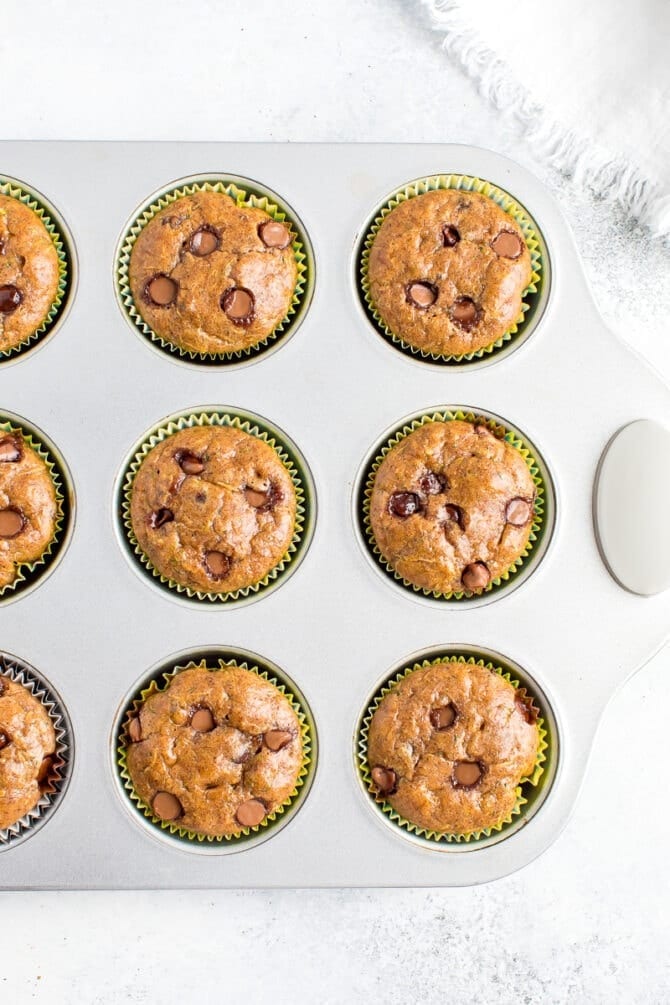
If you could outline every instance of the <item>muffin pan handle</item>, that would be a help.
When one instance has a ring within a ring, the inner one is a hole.
[[[608,443],[602,455],[596,478],[594,497],[594,519],[601,555],[610,573],[621,586],[633,593],[647,597],[664,592],[670,587],[670,525],[667,518],[667,500],[670,495],[670,429],[657,422],[640,418],[621,428]]]

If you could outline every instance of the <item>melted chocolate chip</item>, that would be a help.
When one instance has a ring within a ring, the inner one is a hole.
[[[452,225],[445,225],[442,230],[443,243],[445,247],[454,247],[461,239],[460,234],[457,228]]]
[[[516,233],[509,231],[502,231],[491,241],[491,246],[498,256],[516,260],[522,253],[524,245],[522,241]]]
[[[229,572],[232,563],[230,557],[221,552],[215,550],[206,552],[204,561],[206,569],[210,576],[215,579],[222,579],[226,577]]]
[[[38,783],[42,788],[46,787],[54,768],[54,763],[55,759],[53,755],[47,755],[42,760],[38,773],[37,779]]]
[[[468,297],[462,297],[455,301],[450,308],[450,316],[452,321],[457,325],[466,331],[471,330],[479,321],[481,312],[472,299]]]
[[[422,506],[420,498],[416,493],[410,492],[396,492],[389,497],[388,510],[391,515],[403,518],[407,518],[422,511]]]
[[[140,720],[138,714],[130,720],[127,726],[127,734],[131,742],[136,743],[142,741],[142,733]]]
[[[439,291],[437,286],[427,281],[418,280],[407,284],[405,291],[406,297],[406,301],[414,307],[425,310],[434,304],[437,300]]]
[[[0,437],[0,463],[10,463],[19,461],[22,456],[22,450],[20,442],[11,436]]]
[[[506,522],[514,526],[523,526],[530,520],[532,513],[532,505],[530,500],[520,497],[515,497],[508,502],[505,509],[505,516]]]
[[[203,472],[205,468],[205,461],[189,450],[179,450],[174,454],[175,459],[186,475],[197,475]]]
[[[382,766],[374,766],[371,771],[371,777],[374,784],[378,790],[382,795],[392,795],[397,789],[397,774],[393,769]]]
[[[156,816],[163,820],[170,821],[178,819],[183,814],[183,809],[181,804],[177,797],[170,793],[163,791],[158,791],[154,797],[152,804],[153,810]]]
[[[231,287],[222,294],[220,301],[221,308],[232,323],[241,326],[247,326],[251,324],[255,315],[255,297],[251,291],[242,287]]]
[[[477,761],[457,761],[454,766],[451,780],[453,788],[460,788],[467,789],[472,788],[479,783],[484,773],[484,767],[482,763]]]
[[[427,471],[421,478],[419,482],[420,489],[427,495],[437,495],[446,491],[448,483],[445,477],[432,471]]]
[[[491,578],[488,568],[484,562],[475,562],[466,566],[462,574],[461,581],[466,590],[473,592],[477,592],[483,590],[489,583]]]
[[[12,313],[19,307],[23,300],[23,295],[17,287],[12,284],[0,285],[0,314],[8,315]]]
[[[203,225],[192,234],[189,245],[190,252],[198,257],[205,257],[217,250],[220,246],[220,240],[218,234],[214,228],[208,225]]]
[[[283,223],[273,220],[269,220],[259,225],[258,232],[261,241],[269,248],[286,249],[292,242],[292,237],[289,229]]]
[[[293,734],[287,730],[274,729],[266,732],[263,738],[266,747],[274,752],[278,752],[288,745],[293,740]]]
[[[458,716],[458,713],[454,705],[451,702],[446,705],[441,707],[432,709],[430,713],[430,720],[434,729],[438,731],[445,731],[453,726]]]
[[[9,539],[17,537],[23,530],[26,524],[26,520],[20,511],[14,508],[7,508],[0,511],[0,538]]]
[[[248,485],[244,490],[245,498],[249,505],[260,511],[266,511],[272,509],[275,504],[281,500],[282,494],[280,490],[272,483],[267,489],[263,490],[254,489]]]
[[[461,508],[453,504],[447,504],[445,507],[445,515],[448,521],[455,523],[462,529],[464,529],[464,514]]]
[[[0,751],[7,747],[11,741],[9,736],[4,730],[0,730]]]
[[[267,810],[264,802],[259,799],[249,799],[240,805],[236,812],[236,819],[241,826],[247,828],[258,826],[266,816]]]
[[[522,715],[527,723],[532,725],[537,722],[539,715],[539,710],[534,704],[532,697],[528,695],[525,688],[519,687],[516,692],[515,697],[515,704],[517,709]]]
[[[195,730],[199,732],[206,733],[212,731],[216,725],[214,717],[210,709],[205,706],[196,708],[191,717],[190,725]]]
[[[146,282],[144,290],[144,295],[147,302],[154,306],[161,307],[167,307],[171,305],[176,301],[179,289],[178,284],[175,280],[163,273],[157,273]]]
[[[168,508],[164,507],[152,512],[149,519],[150,527],[153,529],[157,529],[174,520],[174,513]]]

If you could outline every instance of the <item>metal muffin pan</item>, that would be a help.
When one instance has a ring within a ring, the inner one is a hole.
[[[569,817],[582,782],[599,719],[615,690],[662,646],[670,633],[668,596],[639,597],[623,589],[610,575],[599,553],[592,518],[593,485],[601,453],[617,430],[637,418],[670,421],[670,392],[647,365],[608,331],[594,306],[570,233],[552,198],[533,176],[505,158],[467,146],[123,143],[0,143],[0,175],[21,179],[44,194],[68,223],[79,265],[79,286],[69,316],[43,350],[0,367],[0,409],[23,416],[56,443],[72,473],[77,499],[77,523],[68,552],[49,578],[11,605],[0,604],[0,648],[28,662],[56,688],[69,714],[77,755],[68,789],[40,830],[0,854],[1,888],[130,888],[468,885],[495,879],[527,864],[554,840]],[[175,653],[208,649],[251,650],[275,666],[302,691],[314,717],[320,747],[313,784],[296,816],[264,841],[229,855],[199,855],[172,842],[157,840],[122,801],[111,755],[119,709],[136,682]],[[176,604],[132,571],[115,535],[114,482],[133,444],[165,416],[215,403],[264,416],[297,444],[314,476],[318,509],[314,539],[299,569],[282,587],[251,606]],[[552,476],[557,510],[551,545],[529,578],[485,606],[417,604],[407,590],[390,588],[361,550],[351,505],[357,474],[370,451],[403,417],[457,405],[499,416],[535,443]],[[498,654],[536,684],[557,739],[551,782],[525,823],[488,842],[432,847],[411,840],[371,812],[355,768],[355,731],[363,708],[380,680],[422,651],[468,650]],[[188,175],[252,178],[297,211],[314,248],[316,279],[313,301],[292,338],[252,366],[194,367],[158,353],[131,332],[114,295],[114,251],[134,207]],[[505,189],[528,210],[542,234],[552,273],[541,318],[516,351],[465,367],[436,367],[396,351],[374,329],[352,284],[362,229],[389,192],[418,177],[450,172],[479,176]]]

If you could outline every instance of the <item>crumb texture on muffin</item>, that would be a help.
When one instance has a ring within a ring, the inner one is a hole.
[[[243,829],[257,826],[285,802],[295,790],[303,764],[303,749],[299,719],[286,696],[272,683],[250,670],[234,665],[211,670],[205,662],[177,673],[165,690],[151,693],[141,704],[128,726],[127,768],[135,793],[160,818],[194,833],[215,837],[238,835]]]
[[[36,561],[43,555],[55,534],[57,515],[56,492],[53,479],[45,462],[18,432],[6,433],[0,429],[0,589],[16,581],[19,565]]]
[[[238,205],[227,193],[203,191],[181,197],[158,212],[143,228],[134,243],[130,257],[129,278],[135,306],[145,322],[161,339],[186,351],[217,354],[244,350],[266,339],[288,315],[297,283],[297,266],[292,245],[295,236],[289,224],[281,223],[259,208]]]
[[[146,455],[133,482],[130,509],[132,527],[139,545],[155,569],[169,580],[198,592],[227,593],[259,584],[281,561],[289,549],[295,531],[296,493],[289,472],[275,450],[263,440],[237,428],[207,425],[184,429],[166,438]]]
[[[538,754],[539,738],[536,709],[524,694],[492,669],[462,662],[447,662],[414,670],[386,694],[373,714],[369,730],[367,757],[375,790],[404,819],[425,830],[462,836],[489,828],[508,820],[517,802],[517,786],[532,775]]]
[[[452,189],[431,191],[411,198],[394,207],[382,222],[370,250],[368,276],[372,301],[388,330],[414,348],[438,355],[464,355],[492,345],[519,320],[522,310],[522,297],[532,275],[530,254],[519,224],[490,198],[480,193]]]
[[[0,830],[10,827],[37,805],[49,776],[56,747],[56,740],[54,727],[44,706],[27,688],[4,675],[0,675]]]
[[[0,352],[12,349],[28,339],[43,324],[57,296],[59,281],[59,262],[56,247],[43,222],[35,212],[16,198],[0,194]]]
[[[536,491],[532,476],[521,453],[482,423],[458,420],[428,422],[406,436],[391,448],[377,469],[370,501],[370,527],[385,562],[406,581],[425,590],[443,594],[459,592],[480,593],[495,579],[507,571],[525,551],[532,529]]]

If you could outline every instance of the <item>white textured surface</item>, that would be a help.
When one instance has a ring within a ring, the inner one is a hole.
[[[202,894],[6,894],[1,897],[0,993],[6,1002],[153,1002],[234,1000],[292,1002],[544,1002],[663,1003],[670,997],[667,842],[670,821],[664,767],[670,753],[665,710],[670,699],[670,655],[666,650],[615,698],[603,723],[577,811],[558,843],[525,871],[491,886],[472,890]],[[182,29],[185,5],[171,1],[106,5],[45,2],[33,11],[29,47],[25,47],[26,6],[15,0],[3,4],[0,61],[4,138],[126,138],[467,141],[493,147],[534,169],[559,197],[575,233],[603,315],[670,378],[668,256],[607,206],[572,193],[566,180],[544,173],[527,150],[504,132],[460,74],[446,65],[432,35],[414,22],[412,4],[391,0],[218,3],[201,0]],[[263,60],[279,52],[282,70],[262,73]]]

